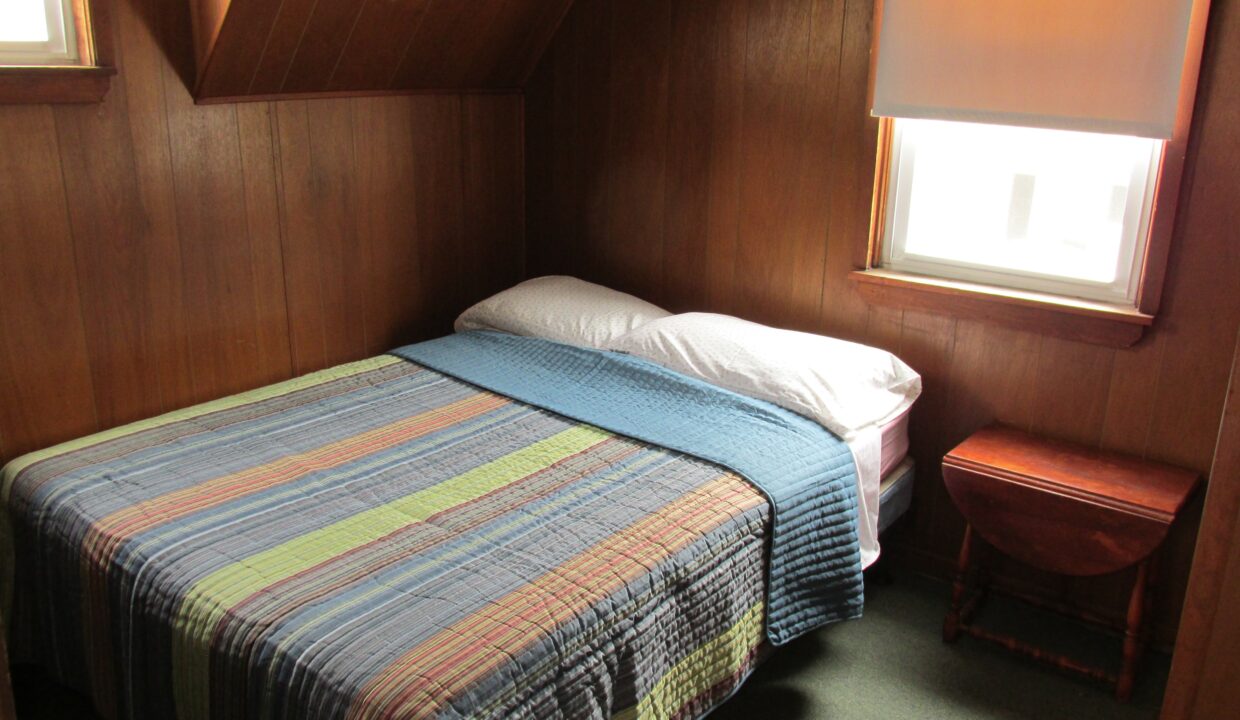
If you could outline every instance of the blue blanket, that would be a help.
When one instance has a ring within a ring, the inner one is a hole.
[[[820,625],[861,615],[863,581],[856,527],[855,467],[848,445],[815,422],[767,402],[734,393],[631,356],[570,346],[545,340],[491,332],[467,332],[397,349],[392,354],[480,387],[591,425],[716,463],[738,473],[759,488],[771,502],[773,513],[767,608],[767,637],[778,646]]]

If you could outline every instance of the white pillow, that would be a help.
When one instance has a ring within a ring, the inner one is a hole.
[[[689,312],[648,323],[611,344],[611,349],[626,352],[739,393],[766,400],[815,420],[847,441],[864,429],[887,423],[908,409],[921,392],[921,377],[893,354],[880,349],[814,334],[778,329],[728,316]]]
[[[602,348],[628,332],[650,321],[669,316],[667,311],[633,296],[568,276],[546,276],[525,281],[474,305],[456,319],[455,328],[458,332],[468,330],[496,330],[518,335],[538,337],[580,346]]]

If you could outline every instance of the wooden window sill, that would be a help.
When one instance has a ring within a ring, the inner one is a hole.
[[[1128,347],[1138,342],[1155,318],[1132,307],[923,276],[880,269],[871,269],[849,273],[865,300],[872,303],[902,308],[911,308],[992,322],[1014,328],[1112,347]]]
[[[9,66],[0,68],[0,104],[89,103],[100,102],[109,90],[112,76],[116,74],[115,67],[97,66],[53,66],[23,67]]]

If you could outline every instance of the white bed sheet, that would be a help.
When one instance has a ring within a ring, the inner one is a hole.
[[[881,552],[878,536],[881,482],[883,477],[902,462],[908,453],[908,410],[880,428],[873,427],[857,432],[848,443],[853,455],[857,473],[858,520],[857,524],[863,568],[867,568],[877,560]]]
[[[856,468],[858,519],[857,525],[862,564],[863,569],[868,567],[878,559],[880,552],[878,533],[879,496],[881,480],[881,462],[882,434],[880,428],[870,427],[855,433],[848,444],[852,452]]]

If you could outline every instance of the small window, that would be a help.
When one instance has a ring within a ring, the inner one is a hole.
[[[881,263],[896,271],[1127,305],[1136,304],[1164,141],[1136,137],[972,123],[900,119],[894,121]]]
[[[101,101],[108,91],[112,76],[116,74],[111,37],[108,27],[109,0],[0,0],[0,104],[89,103]]]
[[[81,63],[72,0],[0,0],[0,66],[32,66],[75,65]]]

